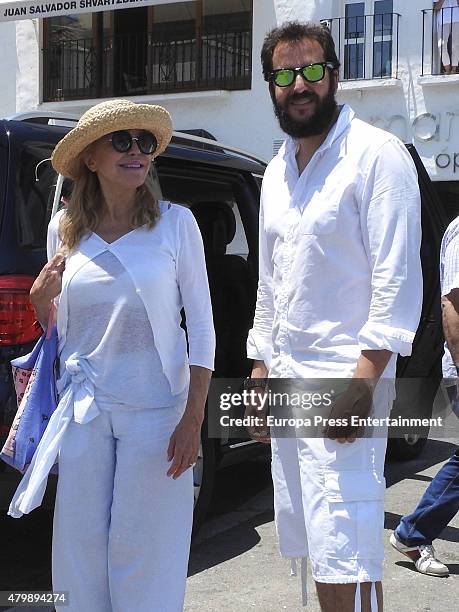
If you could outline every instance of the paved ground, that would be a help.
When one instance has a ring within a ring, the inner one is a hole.
[[[222,470],[219,476],[210,516],[194,541],[191,555],[185,612],[264,612],[301,612],[299,578],[289,577],[289,565],[278,556],[272,513],[272,491],[269,472],[269,464],[265,459]],[[459,597],[459,517],[455,519],[436,543],[439,557],[450,566],[451,576],[445,579],[424,576],[414,571],[411,564],[389,546],[388,537],[402,515],[414,507],[428,483],[455,448],[453,440],[429,440],[420,460],[404,463],[392,463],[387,466],[385,594],[386,612],[449,612],[457,608]],[[51,511],[39,510],[18,521],[4,516],[0,517],[0,588],[50,589],[50,539]],[[309,612],[320,612],[312,582],[309,576]]]
[[[262,612],[301,611],[299,577],[289,577],[289,564],[278,556],[272,511],[272,490],[268,484],[262,491],[228,514],[213,518],[205,524],[194,544],[191,560],[185,612],[246,612],[252,611]],[[412,509],[443,461],[451,455],[455,447],[452,441],[429,440],[420,460],[411,462],[388,464],[386,472],[387,485],[385,533],[386,551],[385,574],[385,608],[387,612],[448,612],[457,608],[459,597],[459,517],[455,519],[436,543],[439,558],[449,565],[451,576],[446,579],[424,576],[415,571],[411,563],[388,545],[389,535],[403,514]],[[320,612],[312,581],[309,574],[308,585],[309,598],[308,611]]]

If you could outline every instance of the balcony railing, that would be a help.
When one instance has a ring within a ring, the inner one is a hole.
[[[450,66],[453,60],[452,72],[458,71],[458,60],[454,55],[452,47],[453,42],[452,38],[455,34],[452,25],[453,20],[459,21],[459,6],[453,7],[443,8],[437,11],[430,9],[423,9],[422,66],[421,76],[434,75],[439,75],[445,73],[445,66]],[[454,42],[459,45],[459,40]],[[453,52],[453,58],[450,57]]]
[[[320,22],[331,30],[337,53],[341,60],[340,81],[348,81],[370,79],[398,78],[399,40],[399,29],[400,13],[381,13],[379,14],[365,15],[350,17],[334,18]]]
[[[130,95],[137,95],[218,89],[250,89],[251,83],[252,32],[242,31],[203,34],[199,40],[192,38],[177,40],[165,40],[160,38],[157,33],[109,36],[99,40],[90,39],[64,40],[53,43],[43,51],[43,87],[44,101],[50,101]]]

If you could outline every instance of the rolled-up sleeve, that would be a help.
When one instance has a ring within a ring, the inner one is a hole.
[[[385,349],[403,356],[410,355],[412,344],[421,314],[423,289],[420,255],[421,235],[421,209],[417,173],[412,160],[402,143],[394,139],[384,143],[370,161],[365,171],[362,189],[360,214],[362,237],[371,269],[371,298],[368,318],[358,335],[360,350]]]
[[[444,248],[442,265],[443,275],[441,286],[441,296],[447,296],[452,291],[459,288],[459,235],[456,228],[452,237],[449,236],[450,232],[450,228],[448,228],[442,241],[447,245]]]
[[[177,278],[183,306],[185,310],[189,349],[189,364],[203,367],[210,370],[214,370],[215,342],[215,335],[210,294],[202,238],[197,224],[191,212],[187,209],[183,209],[180,216],[177,258]]]
[[[251,359],[263,361],[268,368],[271,362],[272,350],[272,332],[274,312],[273,295],[273,274],[272,261],[268,250],[267,235],[264,225],[263,202],[263,193],[262,191],[259,221],[259,279],[257,293],[257,299],[253,327],[249,332],[247,342],[247,356]]]

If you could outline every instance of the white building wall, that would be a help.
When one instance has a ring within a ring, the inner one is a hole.
[[[0,98],[0,116],[6,116],[16,111],[16,80],[18,59],[17,56],[16,33],[16,24],[13,22],[0,22],[0,45],[2,56],[3,75],[2,84],[2,92]]]
[[[16,25],[16,47],[18,51],[17,55],[16,78],[16,108],[18,112],[26,110],[30,110],[38,107],[40,100],[40,80],[39,76],[40,66],[40,38],[41,20],[36,19],[32,20],[17,21]]]
[[[422,76],[422,9],[431,8],[432,4],[429,0],[394,0],[394,12],[400,13],[398,78],[340,83],[338,98],[341,103],[349,103],[361,118],[395,133],[404,140],[415,144],[432,178],[443,181],[459,179],[459,76]],[[254,0],[252,89],[247,91],[223,92],[204,92],[137,97],[132,99],[163,104],[171,112],[176,129],[204,128],[226,143],[252,151],[267,159],[272,156],[274,141],[281,139],[282,134],[274,117],[266,83],[262,80],[259,55],[264,34],[277,23],[293,19],[316,21],[344,16],[345,0]],[[8,74],[16,75],[16,86],[4,88],[5,93],[0,100],[0,115],[40,108],[44,110],[63,110],[80,113],[98,100],[71,101],[40,104],[40,54],[39,19],[0,24],[0,34],[6,59],[3,64]],[[367,0],[368,7],[373,3]]]

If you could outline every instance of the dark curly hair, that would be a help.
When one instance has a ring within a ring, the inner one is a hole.
[[[305,38],[309,38],[318,42],[324,51],[325,61],[334,63],[335,68],[339,68],[340,63],[336,54],[335,45],[331,34],[328,28],[309,22],[305,23],[301,23],[297,21],[291,21],[273,29],[267,34],[264,40],[261,52],[261,60],[264,78],[268,81],[273,68],[273,64],[272,60],[275,48],[279,43],[284,42],[300,41]]]

